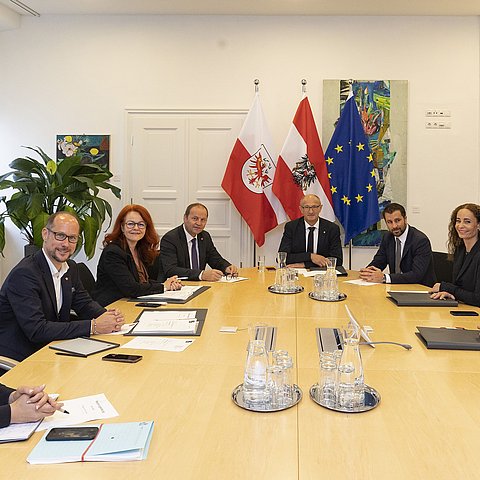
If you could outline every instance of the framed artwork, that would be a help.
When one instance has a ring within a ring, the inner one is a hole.
[[[70,134],[66,135],[57,135],[56,139],[57,143],[57,161],[75,155],[81,155],[83,163],[97,163],[109,169],[110,139],[110,135],[87,135]]]
[[[406,206],[407,194],[407,118],[408,82],[399,80],[324,80],[323,89],[323,110],[322,137],[324,150],[326,150],[342,108],[349,94],[351,82],[353,92],[374,161],[375,174],[380,212],[392,201]],[[353,239],[353,246],[379,246],[382,237],[381,221]]]

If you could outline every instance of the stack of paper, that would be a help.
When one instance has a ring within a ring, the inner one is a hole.
[[[166,291],[162,293],[155,294],[142,296],[137,298],[146,301],[152,301],[173,300],[177,300],[184,301],[191,297],[196,291],[202,288],[202,286],[183,286],[180,290],[172,291]]]
[[[160,311],[144,310],[130,333],[141,335],[182,335],[195,334],[197,329],[198,323],[195,310],[189,311],[168,310]]]
[[[81,440],[73,441],[69,440],[51,441],[46,440],[47,432],[26,459],[31,464],[50,464],[87,461],[123,461],[142,460],[146,458],[153,430],[154,421],[114,424],[102,424],[98,433],[94,440]]]

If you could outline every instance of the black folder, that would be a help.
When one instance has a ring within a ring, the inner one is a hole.
[[[470,330],[453,328],[425,327],[417,327],[418,331],[416,334],[422,341],[428,349],[466,350],[480,350],[480,330]]]
[[[438,307],[453,307],[458,305],[458,301],[449,299],[441,300],[436,300],[431,298],[429,292],[401,292],[389,291],[388,293],[390,297],[387,297],[398,306],[415,306]]]

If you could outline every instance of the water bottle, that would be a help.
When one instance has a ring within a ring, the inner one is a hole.
[[[245,403],[253,406],[258,405],[263,405],[268,401],[266,388],[267,380],[267,376],[268,358],[264,340],[251,340],[248,345],[248,352],[245,367],[243,389],[243,396]]]

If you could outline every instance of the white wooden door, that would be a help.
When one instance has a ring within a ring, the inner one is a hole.
[[[127,110],[127,118],[129,145],[127,159],[128,166],[126,170],[129,178],[129,197],[132,202],[144,205],[151,213],[160,236],[181,223],[186,206],[197,201],[206,205],[209,210],[207,229],[212,236],[219,252],[228,260],[238,265],[251,266],[252,262],[253,241],[250,232],[230,200],[220,186],[229,156],[247,113],[243,111],[143,111]]]

